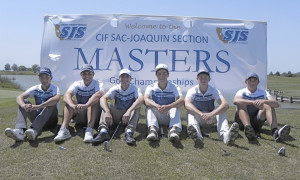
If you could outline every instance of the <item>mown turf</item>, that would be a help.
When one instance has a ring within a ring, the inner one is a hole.
[[[1,147],[0,163],[0,179],[121,179],[299,179],[300,155],[299,151],[300,141],[299,142],[300,134],[300,110],[294,109],[277,109],[278,118],[280,127],[287,123],[292,126],[290,137],[283,142],[275,143],[270,135],[270,131],[267,125],[264,126],[262,136],[267,142],[279,147],[285,146],[286,150],[286,157],[278,156],[277,150],[272,147],[268,144],[260,140],[258,144],[249,144],[242,131],[234,146],[225,146],[217,137],[216,127],[209,129],[208,133],[212,139],[204,138],[204,146],[195,146],[194,142],[187,136],[186,129],[185,113],[182,109],[183,130],[180,143],[174,144],[170,143],[166,138],[156,143],[149,143],[145,138],[147,134],[144,114],[144,110],[141,111],[141,118],[135,134],[137,141],[137,146],[129,146],[124,142],[122,130],[117,133],[111,144],[112,152],[103,151],[103,145],[95,146],[82,142],[84,130],[80,129],[76,130],[74,124],[71,124],[70,129],[73,136],[70,140],[57,144],[52,141],[55,135],[57,129],[52,132],[48,131],[42,133],[35,142],[23,141],[25,142],[16,142],[4,135],[4,129],[8,127],[13,128],[16,118],[16,108],[15,97],[10,97],[7,94],[7,98],[0,96],[0,128],[2,132],[0,136]],[[234,107],[231,107],[227,113],[230,124],[233,122]],[[232,154],[229,156],[222,156],[223,152],[218,145]],[[60,107],[60,116],[62,113],[63,102]],[[66,148],[66,150],[60,149],[59,146]],[[61,124],[61,116],[58,123]],[[164,147],[168,153],[164,153]]]

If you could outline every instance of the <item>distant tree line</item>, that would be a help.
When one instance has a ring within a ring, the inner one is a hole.
[[[39,65],[35,64],[30,67],[32,68],[28,68],[22,65],[18,66],[17,64],[10,65],[9,63],[5,64],[4,70],[7,71],[33,71],[35,73],[40,70],[38,69],[40,68]]]
[[[271,73],[270,71],[269,76],[277,76],[292,77],[300,77],[300,72],[296,73],[291,73],[291,71],[289,71],[286,73],[287,72],[281,73],[277,71],[274,75],[272,71]]]
[[[12,66],[8,63],[4,65],[6,66],[4,67],[5,71],[33,71],[35,73],[40,69],[39,65],[35,64],[30,67],[32,68],[28,68],[22,65],[18,66],[17,64],[13,64]],[[269,76],[276,76],[293,77],[300,77],[300,72],[292,74],[291,71],[289,71],[286,73],[287,72],[281,73],[277,71],[276,73],[271,72],[270,71]]]

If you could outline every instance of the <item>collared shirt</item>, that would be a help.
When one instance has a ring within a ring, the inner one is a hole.
[[[131,106],[139,96],[142,96],[140,89],[135,86],[131,84],[129,86],[124,92],[121,87],[121,83],[110,88],[106,95],[108,95],[110,99],[115,99],[115,106],[117,109],[124,110],[130,108]]]
[[[272,97],[271,96],[268,91],[260,89],[258,89],[253,93],[250,92],[247,87],[242,89],[241,88],[238,92],[237,90],[236,96],[240,96],[244,99],[251,100],[264,99],[268,99],[268,97]]]
[[[76,81],[69,87],[68,91],[71,91],[76,97],[78,103],[80,104],[84,104],[88,102],[89,98],[97,92],[99,91],[103,91],[104,93],[103,83],[100,81],[96,81],[98,80],[93,79],[91,83],[87,86],[85,85],[83,80]]]
[[[188,90],[185,99],[189,98],[192,99],[192,102],[195,107],[199,110],[203,112],[210,112],[214,110],[215,108],[215,104],[214,106],[215,101],[221,99],[219,98],[223,97],[221,93],[218,89],[211,87],[213,86],[208,85],[208,87],[207,91],[203,94],[199,88],[199,85],[197,85]]]
[[[175,84],[168,81],[168,83],[165,89],[163,90],[160,89],[158,85],[158,82],[156,82],[150,85],[148,85],[145,91],[145,95],[149,95],[152,100],[156,103],[160,105],[167,105],[172,103],[175,102],[177,97],[182,96],[182,93],[179,87]]]
[[[49,87],[45,92],[42,88],[42,86],[41,84],[30,87],[28,90],[24,91],[29,95],[30,98],[34,98],[37,106],[45,102],[49,99],[57,95],[58,94],[60,94],[59,89],[58,87],[52,84],[51,83]]]

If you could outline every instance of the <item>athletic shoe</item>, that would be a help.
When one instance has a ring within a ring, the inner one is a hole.
[[[132,145],[134,145],[136,142],[134,138],[133,137],[133,133],[127,132],[125,132],[125,135],[124,140],[125,140],[127,144]]]
[[[238,137],[239,125],[238,123],[234,122],[230,128],[228,132],[228,134],[224,135],[224,142],[226,145],[230,145],[234,144],[235,139]]]
[[[283,127],[278,130],[279,129],[275,130],[274,134],[273,132],[273,137],[275,141],[279,140],[280,138],[288,136],[290,132],[290,126],[288,125],[284,125]]]
[[[145,138],[149,141],[154,141],[158,140],[158,135],[156,131],[154,130],[150,130],[150,131],[147,137]]]
[[[28,140],[33,141],[35,140],[38,134],[38,132],[34,129],[29,129],[25,131],[25,136],[26,136]]]
[[[251,141],[255,139],[255,132],[252,126],[250,125],[246,125],[244,128],[245,136],[249,139],[247,140]]]
[[[71,135],[68,129],[64,128],[61,128],[58,133],[56,137],[54,138],[54,142],[57,142],[65,140],[71,138]]]
[[[108,133],[100,132],[99,132],[96,137],[91,141],[94,143],[101,143],[105,141],[110,139],[110,137]]]
[[[5,130],[5,134],[6,136],[11,138],[17,141],[23,141],[25,137],[24,134],[24,130],[22,129],[16,129],[6,128]]]
[[[180,139],[179,135],[173,130],[172,132],[171,130],[168,136],[169,141],[179,141]]]
[[[91,127],[87,127],[85,131],[84,141],[83,139],[83,141],[87,143],[91,143],[93,140],[93,129]]]
[[[187,130],[188,134],[190,137],[191,138],[195,141],[203,141],[203,137],[200,132],[199,134],[196,129],[193,125],[189,124],[187,127]]]

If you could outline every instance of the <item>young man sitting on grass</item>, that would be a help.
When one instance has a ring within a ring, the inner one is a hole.
[[[52,84],[51,85],[52,75],[50,68],[41,68],[39,71],[39,80],[41,84],[33,86],[24,92],[16,98],[16,101],[19,105],[15,127],[15,129],[7,128],[5,131],[5,135],[17,141],[23,141],[27,137],[28,140],[35,140],[42,130],[46,130],[54,128],[57,126],[58,118],[58,106],[60,97],[59,88]],[[32,123],[29,130],[27,128],[27,116]],[[36,105],[32,104],[27,98],[34,98]]]
[[[181,118],[180,117],[181,111],[180,107],[184,104],[184,100],[180,88],[175,84],[169,81],[168,82],[169,72],[167,65],[163,64],[157,65],[155,70],[156,74],[157,82],[156,82],[146,87],[144,98],[146,107],[146,120],[149,132],[147,138],[148,141],[155,141],[159,140],[157,130],[159,130],[160,126],[164,125],[168,127],[169,131],[168,139],[173,142],[179,141],[180,139],[179,134],[182,130]]]
[[[93,138],[93,129],[95,122],[99,119],[101,111],[99,101],[102,96],[104,92],[103,87],[103,83],[100,81],[94,79],[94,73],[93,66],[89,64],[84,64],[81,68],[80,77],[81,75],[82,80],[76,81],[71,85],[67,91],[64,96],[64,100],[65,104],[63,122],[59,131],[57,135],[54,139],[55,142],[62,141],[71,138],[70,130],[69,132],[68,128],[69,124],[72,119],[78,124],[86,127],[83,141],[87,143],[92,142]],[[74,95],[76,98],[76,100],[73,99]]]
[[[234,98],[233,103],[237,106],[237,110],[235,114],[235,121],[239,123],[240,130],[244,130],[245,135],[250,142],[255,140],[256,136],[259,136],[259,133],[265,121],[267,121],[269,124],[273,138],[276,141],[285,136],[289,135],[290,131],[290,126],[286,125],[279,129],[278,127],[275,109],[279,107],[279,104],[266,90],[258,89],[259,80],[259,76],[255,73],[252,72],[248,74],[246,78],[245,83],[247,87],[239,90],[236,94]]]
[[[188,90],[187,94],[185,98],[185,107],[187,110],[187,120],[188,122],[187,131],[190,137],[197,143],[202,142],[203,138],[202,133],[200,127],[203,128],[211,125],[217,122],[217,129],[219,138],[223,140],[224,144],[228,145],[232,145],[237,137],[239,128],[237,123],[233,123],[231,127],[229,128],[226,112],[229,107],[228,103],[219,90],[213,87],[208,84],[210,80],[210,73],[206,70],[202,69],[198,72],[197,77],[198,85],[195,86]],[[215,108],[215,100],[219,105],[219,106]]]
[[[138,123],[140,112],[140,108],[143,102],[143,96],[139,88],[132,84],[131,83],[132,76],[130,70],[126,69],[122,69],[119,74],[120,84],[114,86],[110,88],[108,92],[100,99],[100,103],[103,110],[101,115],[100,122],[99,131],[97,135],[92,142],[96,143],[101,143],[110,138],[108,132],[112,125],[116,125],[121,122],[126,125],[125,132],[125,140],[128,145],[135,145],[136,143],[135,139],[133,138],[134,132]],[[108,100],[115,100],[114,106],[108,102]]]

